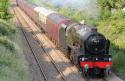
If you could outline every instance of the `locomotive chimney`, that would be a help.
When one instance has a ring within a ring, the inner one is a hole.
[[[92,31],[97,31],[97,28],[96,27],[92,27],[91,30]]]

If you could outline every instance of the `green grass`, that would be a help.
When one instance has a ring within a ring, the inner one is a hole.
[[[13,35],[15,35],[13,34],[17,31],[16,30],[11,24],[9,24],[6,22],[2,20],[0,20],[0,44],[4,45],[6,48],[12,51],[15,51],[14,43],[10,40],[10,36]]]
[[[7,49],[12,50],[10,51],[15,51],[15,47],[13,42],[9,40],[6,36],[0,36],[0,44],[4,45],[6,48]]]
[[[5,36],[9,35],[14,34],[16,31],[14,27],[13,28],[13,24],[12,26],[9,22],[4,21],[0,19],[0,35],[7,35]],[[8,23],[9,23],[9,24],[8,25]]]
[[[8,8],[9,10],[10,4],[10,0],[3,0],[1,1],[0,2],[0,81],[31,81],[30,76],[28,69],[28,67],[25,57],[23,53],[23,49],[20,48],[24,48],[20,46],[22,45],[20,33],[14,26],[12,23],[13,23],[12,18],[12,14],[10,14]],[[7,21],[4,21],[5,20]]]
[[[5,48],[4,46],[0,45],[0,52],[1,50],[0,55],[0,81],[29,81],[29,76],[27,75],[29,75],[27,71],[26,61],[25,63],[24,59],[25,60],[23,56],[22,56],[18,54],[22,54],[24,53],[19,53],[19,50],[17,53],[13,53]]]
[[[0,21],[0,81],[31,81],[30,79],[30,75],[28,70],[28,66],[24,55],[23,53],[23,49],[20,48],[23,48],[18,46],[21,45],[22,45],[20,33],[21,32],[17,31],[18,30],[4,21]]]

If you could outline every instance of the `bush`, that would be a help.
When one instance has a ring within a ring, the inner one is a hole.
[[[5,36],[1,36],[0,39],[0,44],[4,45],[6,48],[11,50],[12,51],[16,50],[15,49],[14,43],[6,37]]]
[[[111,17],[110,19],[113,20],[118,20],[116,19],[122,20],[120,19],[125,19],[125,12],[121,10],[117,10],[117,12],[114,12]]]
[[[10,5],[10,0],[1,0],[3,1],[0,0],[0,10],[1,8],[0,13],[0,19],[8,20],[12,18],[11,14],[10,14],[8,9]]]
[[[124,75],[125,75],[125,68],[124,70],[125,66],[125,59],[124,61],[125,57],[125,53],[124,55],[125,51],[125,45],[124,47],[125,43],[125,40],[122,40],[118,38],[119,39],[114,40],[111,46],[110,53],[112,54],[113,58],[113,68],[112,66],[113,71],[117,73],[117,74]],[[124,39],[125,39],[125,38],[124,37]]]
[[[111,13],[107,7],[105,7],[104,10],[101,11],[101,14],[100,19],[103,20],[108,19],[111,15]]]
[[[125,53],[124,55],[125,51],[125,35],[124,37],[125,33],[125,21],[124,23],[125,19],[125,13],[121,12],[123,11],[118,10],[118,11],[112,14],[108,19],[104,20],[100,20],[98,23],[97,27],[101,33],[103,33],[106,37],[110,39],[111,44],[110,53],[112,54],[113,60],[113,64],[114,64],[112,68],[114,69],[112,70],[118,74],[123,75],[125,75],[125,68],[124,70],[125,66],[125,59],[124,61],[125,57]]]
[[[8,35],[16,32],[16,29],[6,22],[2,20],[0,20],[0,34],[3,35]]]
[[[15,49],[14,43],[7,37],[5,36],[12,35],[16,32],[16,30],[13,26],[12,28],[12,25],[8,24],[6,21],[0,20],[0,36],[1,34],[0,39],[0,44],[4,45],[6,48],[12,51],[16,50]]]

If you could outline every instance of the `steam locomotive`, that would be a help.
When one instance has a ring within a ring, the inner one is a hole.
[[[97,28],[93,27],[90,27],[86,25],[81,24],[65,17],[58,13],[49,9],[45,8],[35,5],[29,3],[23,0],[17,0],[17,5],[33,20],[38,26],[44,30],[45,34],[55,41],[56,45],[66,52],[67,52],[67,55],[70,59],[72,63],[79,66],[80,70],[82,73],[82,74],[86,76],[91,75],[103,75],[101,76],[107,75],[109,74],[111,66],[112,66],[112,58],[109,52],[110,41],[97,31]]]

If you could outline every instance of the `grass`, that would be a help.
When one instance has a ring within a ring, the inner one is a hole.
[[[11,51],[7,50],[4,46],[0,45],[0,52],[1,50],[0,55],[0,81],[29,81],[27,74],[28,75],[26,64],[24,60],[25,60],[24,57],[23,57],[19,55],[17,55],[19,51],[16,53],[11,53]]]
[[[0,44],[4,45],[6,48],[7,49],[12,50],[10,51],[15,51],[15,47],[13,42],[9,40],[6,36],[1,36],[0,39]]]
[[[14,34],[16,31],[16,29],[10,24],[8,24],[9,22],[4,21],[0,19],[0,35],[6,35],[6,36]]]
[[[31,81],[27,63],[23,53],[23,49],[20,48],[22,48],[21,45],[22,45],[21,38],[19,31],[16,29],[12,23],[13,23],[12,18],[12,14],[9,13],[10,1],[11,0],[2,0],[4,1],[0,1],[0,7],[1,11],[0,12],[0,81]],[[7,21],[4,21],[5,20]]]
[[[21,37],[19,32],[16,28],[12,28],[15,27],[8,24],[4,21],[1,20],[0,23],[0,81],[31,81],[30,79],[30,75],[28,70],[28,66],[25,58],[23,53],[23,49],[20,49],[22,48],[18,46],[22,44],[21,41]]]

